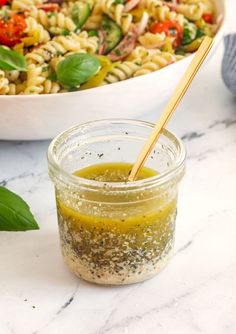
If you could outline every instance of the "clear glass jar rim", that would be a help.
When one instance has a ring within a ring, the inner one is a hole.
[[[169,181],[176,174],[183,169],[186,155],[186,151],[182,142],[176,135],[167,129],[163,129],[162,136],[164,136],[173,142],[177,148],[177,156],[170,168],[168,168],[165,172],[149,178],[128,182],[104,182],[82,178],[69,173],[61,167],[54,152],[54,148],[61,143],[61,140],[67,138],[75,132],[86,127],[94,125],[101,125],[122,123],[129,125],[134,125],[149,128],[153,130],[155,124],[149,122],[137,120],[117,118],[118,119],[107,119],[92,121],[74,126],[58,134],[51,142],[48,148],[47,156],[49,167],[55,172],[60,174],[71,186],[80,187],[91,188],[94,190],[106,187],[110,190],[128,190],[157,186]]]

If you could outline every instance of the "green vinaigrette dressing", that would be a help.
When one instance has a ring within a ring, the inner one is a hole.
[[[74,198],[68,202],[57,195],[57,202],[62,250],[65,260],[71,270],[79,276],[93,282],[114,284],[131,283],[143,280],[153,276],[162,268],[172,250],[176,211],[176,196],[170,198],[158,190],[145,190],[138,192],[128,191],[110,195],[109,186],[118,182],[127,182],[132,165],[127,163],[105,163],[90,166],[74,172],[74,175],[91,180],[104,182],[104,192],[90,192],[82,191],[78,198]],[[144,167],[139,174],[139,180],[155,176],[158,174],[155,170]]]

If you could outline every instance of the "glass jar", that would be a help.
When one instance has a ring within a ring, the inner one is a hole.
[[[184,172],[185,150],[180,140],[169,131],[165,130],[156,144],[145,165],[157,171],[157,175],[144,179],[132,182],[106,182],[90,180],[73,175],[75,171],[98,163],[119,162],[134,163],[142,147],[153,129],[154,125],[146,121],[122,120],[103,120],[76,126],[60,134],[51,142],[48,151],[49,174],[55,186],[59,228],[62,253],[65,261],[71,271],[79,277],[91,282],[116,285],[133,283],[142,281],[154,276],[165,266],[173,251],[178,186]]]

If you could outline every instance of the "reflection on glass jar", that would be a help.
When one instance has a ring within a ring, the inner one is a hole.
[[[77,276],[89,281],[102,284],[125,284],[139,282],[154,276],[164,267],[173,251],[178,185],[183,175],[184,169],[185,151],[180,141],[169,131],[165,130],[152,152],[137,181],[133,182],[126,182],[129,172],[145,141],[153,128],[152,124],[138,121],[118,120],[107,120],[89,123],[75,127],[66,131],[54,139],[50,145],[48,153],[49,169],[49,174],[55,185],[58,217],[62,254],[67,265]]]

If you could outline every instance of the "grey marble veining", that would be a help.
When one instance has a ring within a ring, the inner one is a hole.
[[[236,209],[235,200],[236,178],[236,100],[224,86],[220,76],[220,64],[223,50],[221,46],[206,68],[201,70],[171,122],[170,128],[184,140],[188,153],[186,174],[181,186],[177,223],[175,253],[167,268],[153,279],[139,284],[115,288],[100,287],[79,280],[70,273],[64,265],[60,254],[54,198],[54,190],[47,173],[46,151],[49,142],[0,142],[0,183],[23,196],[30,205],[40,225],[40,230],[23,233],[0,233],[0,334],[174,334],[236,334]],[[155,114],[144,115],[145,119],[155,121]],[[236,9],[234,0],[228,0],[232,12]]]

